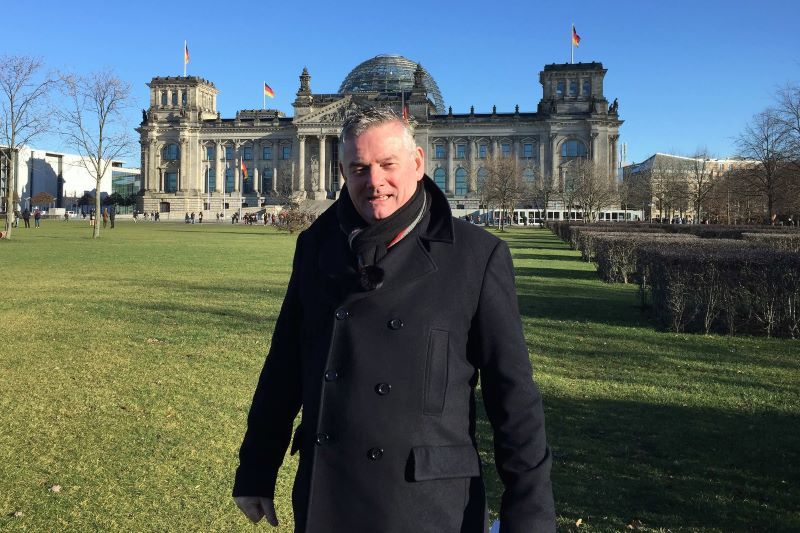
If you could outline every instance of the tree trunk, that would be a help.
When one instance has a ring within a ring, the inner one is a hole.
[[[0,161],[3,165],[8,164],[7,169],[7,188],[6,207],[5,234],[4,238],[11,239],[11,233],[15,207],[14,202],[14,198],[16,190],[16,179],[14,151],[9,147],[4,161]],[[12,138],[12,147],[14,142]]]
[[[100,185],[100,179],[97,179],[96,183],[95,196],[95,214],[93,224],[93,231],[92,238],[99,238],[100,234],[99,221],[101,217],[100,204],[100,193],[99,189]]]

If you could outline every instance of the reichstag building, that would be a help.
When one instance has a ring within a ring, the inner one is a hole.
[[[425,150],[427,172],[461,213],[478,209],[477,185],[486,173],[485,160],[494,154],[519,158],[525,181],[544,179],[556,184],[570,160],[586,156],[615,176],[619,119],[616,101],[610,105],[603,92],[605,70],[600,62],[546,65],[539,76],[543,94],[536,110],[504,112],[493,109],[456,114],[447,106],[435,79],[419,64],[397,55],[379,55],[360,64],[347,75],[336,93],[313,93],[310,74],[303,68],[291,118],[278,109],[241,110],[232,118],[222,118],[217,110],[218,91],[213,83],[199,77],[155,77],[150,81],[150,108],[143,111],[140,133],[143,188],[140,210],[185,212],[263,206],[278,203],[289,196],[321,201],[334,199],[344,183],[338,168],[338,136],[344,116],[353,108],[364,106],[390,106],[416,124],[416,141]]]

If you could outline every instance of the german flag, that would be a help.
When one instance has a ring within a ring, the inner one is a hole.
[[[572,44],[577,47],[579,44],[581,39],[579,35],[577,34],[576,29],[574,25],[572,25]]]
[[[272,88],[265,82],[264,81],[264,86],[263,91],[264,89],[264,95],[271,97],[269,98],[274,98],[274,92]]]
[[[241,171],[243,178],[243,180],[247,180],[248,178],[248,170],[243,160],[241,162]]]

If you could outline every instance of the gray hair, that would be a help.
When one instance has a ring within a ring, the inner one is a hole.
[[[345,118],[339,138],[339,146],[340,152],[343,151],[345,143],[362,134],[370,128],[393,122],[397,122],[403,126],[405,143],[410,151],[413,151],[417,145],[414,136],[414,128],[412,124],[389,107],[367,107],[357,109],[349,113]]]

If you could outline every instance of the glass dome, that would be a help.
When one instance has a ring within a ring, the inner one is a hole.
[[[373,91],[384,93],[389,93],[412,90],[414,82],[414,73],[418,64],[400,55],[379,55],[356,66],[347,76],[342,83],[339,89],[339,94]],[[423,68],[424,75],[423,83],[427,91],[427,96],[434,104],[438,114],[445,114],[445,107],[443,98],[437,84],[431,75]]]

